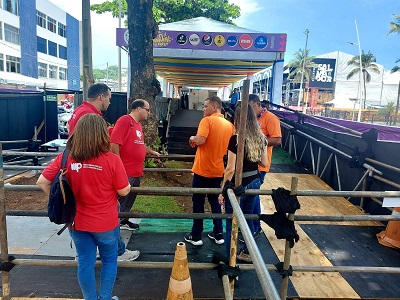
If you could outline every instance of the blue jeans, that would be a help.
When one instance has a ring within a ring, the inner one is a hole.
[[[85,300],[111,300],[113,288],[117,273],[117,254],[118,242],[120,239],[120,230],[118,225],[115,229],[105,232],[89,232],[69,229],[69,232],[74,242],[79,259],[78,260],[77,277]],[[100,283],[98,293],[96,288],[95,267],[97,247],[99,250],[102,264],[100,276]]]
[[[193,194],[192,198],[193,206],[193,213],[204,213],[205,197],[207,195],[208,201],[211,207],[212,213],[217,213],[221,214],[221,207],[218,201],[218,195],[216,194]],[[195,188],[221,188],[222,178],[209,178],[194,174],[192,185]],[[203,219],[194,219],[191,233],[192,233],[193,238],[200,238],[203,231]],[[217,220],[213,220],[214,228],[213,230],[215,235],[223,232],[222,221],[221,219]]]
[[[253,214],[257,214],[260,215],[261,213],[260,196],[258,195],[256,195],[256,199],[257,197],[255,204]],[[254,232],[258,232],[261,228],[260,220],[253,220]],[[265,171],[260,171],[260,181],[261,185],[263,184],[265,179],[266,173]]]
[[[257,195],[247,195],[243,194],[240,198],[240,206],[243,214],[252,214],[254,210],[255,204],[257,201]],[[228,258],[230,255],[230,245],[231,241],[232,223],[232,219],[226,219],[226,245]],[[245,187],[245,189],[259,189],[261,185],[260,179],[256,178]],[[233,209],[229,198],[225,198],[225,210],[226,214],[233,214]],[[251,232],[254,232],[253,220],[246,220]],[[245,244],[244,249],[247,253],[247,248]]]

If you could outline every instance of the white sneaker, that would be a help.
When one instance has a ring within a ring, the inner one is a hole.
[[[140,255],[140,251],[136,250],[130,250],[126,249],[124,253],[120,256],[119,255],[117,261],[132,261],[136,260],[139,256]]]

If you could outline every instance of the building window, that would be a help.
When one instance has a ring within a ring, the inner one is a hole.
[[[38,63],[38,76],[41,77],[45,77],[46,79],[47,75],[47,64],[43,63]]]
[[[56,20],[48,16],[47,17],[47,29],[52,32],[56,33]]]
[[[4,71],[4,58],[3,54],[0,54],[0,71]]]
[[[47,40],[38,36],[37,39],[37,51],[43,53],[47,54]]]
[[[37,25],[43,28],[46,28],[46,18],[47,16],[43,13],[37,10],[36,13]]]
[[[49,55],[57,57],[57,44],[53,42],[49,41],[48,42],[48,53]]]
[[[63,37],[66,37],[66,25],[63,24],[59,22],[58,25],[58,34]]]
[[[20,35],[19,28],[6,24],[4,24],[4,31],[5,41],[16,44],[20,45]]]
[[[3,30],[2,29],[2,22],[0,22],[0,40],[4,39],[3,38],[2,33]]]
[[[2,0],[3,8],[5,10],[16,15],[18,15],[18,0]]]
[[[20,70],[20,58],[8,55],[6,55],[6,71],[9,72],[17,73],[21,73]]]
[[[59,45],[59,58],[64,59],[66,60],[67,58],[67,48],[61,45]]]
[[[59,67],[59,79],[62,80],[67,80],[67,69],[65,68]]]
[[[57,66],[51,65],[49,65],[49,78],[57,79],[57,68],[58,70]]]

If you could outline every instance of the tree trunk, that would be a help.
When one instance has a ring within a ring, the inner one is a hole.
[[[393,126],[396,126],[398,114],[400,101],[400,80],[399,82],[398,91],[397,100],[395,112],[393,124]]]
[[[160,84],[156,78],[153,57],[153,39],[158,31],[158,27],[154,19],[152,10],[153,4],[153,0],[131,0],[127,1],[128,7],[129,52],[130,53],[131,75],[129,103],[136,99],[141,99],[149,101],[151,113],[148,118],[143,124],[144,133],[146,145],[154,149],[157,144],[158,132],[158,120],[156,115],[155,98],[161,90]]]

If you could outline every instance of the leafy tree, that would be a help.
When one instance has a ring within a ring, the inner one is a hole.
[[[234,4],[230,4],[228,0],[216,0],[212,1],[208,0],[154,0],[154,4],[152,8],[153,14],[155,19],[158,24],[167,23],[198,17],[205,17],[230,24],[234,24],[232,21],[240,16],[240,7]],[[119,16],[119,0],[112,0],[110,1],[106,1],[100,4],[92,4],[90,9],[100,14],[106,12],[111,12],[114,18]],[[121,3],[122,17],[127,14],[128,5],[126,0],[122,0]]]
[[[395,111],[395,107],[394,102],[390,102],[383,108],[378,110],[378,114],[381,115],[383,115],[385,118],[385,122],[388,124],[390,121],[390,119],[393,115]]]
[[[396,21],[394,22],[389,22],[390,30],[388,33],[388,34],[395,33],[400,34],[400,16],[395,14],[393,14],[393,18],[394,17]],[[397,121],[398,114],[400,102],[400,82],[399,82],[397,98],[395,114],[394,118],[393,125],[396,125]],[[400,67],[398,66],[396,66],[392,68],[391,73],[397,72],[400,71]],[[396,63],[400,62],[400,60],[399,58],[396,62]]]
[[[160,84],[156,77],[154,66],[153,53],[153,39],[156,35],[158,30],[158,26],[155,20],[152,12],[153,0],[130,0],[128,3],[128,19],[129,41],[129,47],[131,70],[131,76],[129,102],[136,99],[143,99],[149,102],[151,113],[147,119],[143,124],[144,132],[145,130],[146,145],[153,148],[157,146],[158,128],[158,121],[155,112],[155,98],[161,90]]]
[[[372,72],[378,74],[380,73],[378,66],[376,63],[376,59],[374,55],[369,51],[365,55],[364,51],[362,51],[361,58],[361,62],[362,70],[361,70],[363,78],[364,94],[363,108],[365,108],[366,98],[366,83],[370,82],[371,78],[371,76],[370,72]],[[359,56],[354,56],[348,63],[348,65],[354,67],[347,76],[347,80],[348,80],[356,74],[360,73],[360,60]]]
[[[316,66],[316,64],[312,60],[316,57],[314,56],[309,56],[310,49],[306,49],[305,51],[301,49],[299,49],[293,56],[295,57],[288,63],[288,67],[292,68],[288,76],[289,79],[293,79],[294,82],[301,82],[303,67],[303,61],[304,63],[304,67],[303,82],[307,82],[311,78],[312,72],[311,68]]]
[[[217,20],[232,24],[232,20],[240,16],[240,8],[234,4],[229,4],[227,0],[132,0],[128,1],[122,0],[122,10],[127,11],[129,36],[129,48],[131,68],[130,99],[143,99],[148,101],[152,112],[147,120],[143,124],[146,140],[146,144],[150,147],[154,147],[157,143],[158,132],[157,119],[155,112],[155,96],[159,94],[160,90],[160,85],[155,75],[153,55],[153,38],[155,38],[158,31],[158,27],[157,23],[172,22],[194,17],[205,16],[213,18]],[[102,4],[92,5],[90,8],[98,13],[111,12],[114,17],[119,17],[119,0],[104,1]]]

